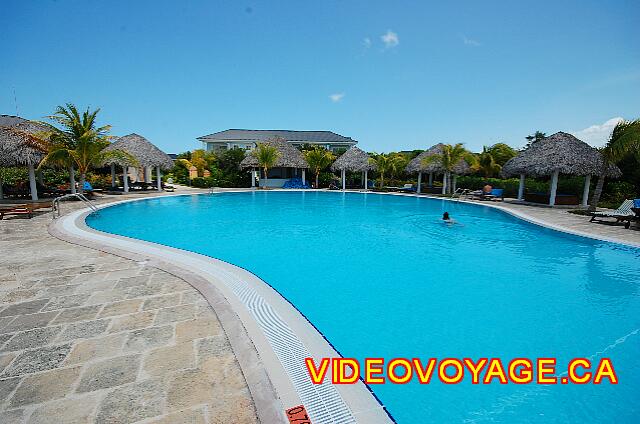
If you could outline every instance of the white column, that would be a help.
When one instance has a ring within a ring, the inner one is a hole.
[[[342,190],[344,191],[346,188],[346,171],[344,168],[342,171]]]
[[[368,170],[365,170],[364,173],[364,189],[367,190],[368,190]]]
[[[455,175],[453,176],[452,187],[452,192],[455,192],[457,187],[457,175]]]
[[[38,200],[35,171],[34,165],[30,164],[28,167],[29,179],[30,187],[31,199],[34,200]]]
[[[123,182],[124,192],[127,193],[129,192],[128,175],[128,166],[124,166],[123,169]]]
[[[442,190],[442,194],[446,194],[447,185],[447,181],[448,177],[446,172],[444,173],[443,174],[443,179]]]
[[[256,173],[255,168],[252,168],[251,171],[251,187],[254,188],[255,188]]]
[[[586,175],[585,178],[582,201],[581,205],[584,207],[588,206],[589,193],[590,187],[591,175]]]
[[[152,168],[150,167],[145,167],[144,170],[144,179],[146,183],[148,183],[152,181],[152,176],[151,178],[152,172]]]
[[[116,177],[115,164],[111,164],[111,187],[114,188],[116,187]]]
[[[549,203],[550,207],[555,205],[555,201],[557,190],[558,179],[559,175],[559,171],[555,171],[552,175],[550,194],[550,198]]]
[[[430,188],[433,186],[433,173],[429,173],[429,177],[428,184]]]
[[[417,191],[417,194],[419,194],[421,193],[422,177],[422,172],[419,172],[418,175]]]
[[[157,187],[157,191],[162,191],[162,179],[161,169],[158,167],[156,167],[156,171]]]
[[[524,196],[525,182],[525,174],[520,174],[520,179],[518,191],[518,195],[517,199],[519,200],[523,200]]]
[[[306,169],[304,168],[302,168],[302,175],[301,173],[302,179],[302,181],[303,187],[306,183]]]

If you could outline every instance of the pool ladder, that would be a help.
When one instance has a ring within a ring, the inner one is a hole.
[[[84,194],[80,193],[72,193],[61,196],[57,197],[53,200],[52,215],[52,219],[60,218],[61,214],[60,205],[60,201],[71,198],[75,198],[81,201],[90,208],[93,213],[98,212],[97,206],[87,198]],[[57,212],[57,218],[56,215],[56,210]]]

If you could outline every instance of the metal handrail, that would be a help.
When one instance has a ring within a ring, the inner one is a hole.
[[[56,210],[58,213],[57,218],[61,217],[60,205],[60,201],[71,198],[76,198],[81,201],[85,204],[94,212],[98,212],[97,206],[92,202],[82,193],[73,193],[67,194],[62,196],[56,197],[53,202],[52,215],[52,219],[56,219]]]

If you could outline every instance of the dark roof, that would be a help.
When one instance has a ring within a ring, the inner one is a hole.
[[[201,141],[237,141],[241,140],[257,142],[261,142],[271,140],[276,137],[280,138],[288,142],[312,143],[333,142],[356,143],[352,138],[343,136],[330,131],[304,131],[282,130],[258,130],[236,129],[230,129],[223,131],[196,138]]]
[[[9,115],[0,115],[0,126],[11,127],[15,126],[20,123],[27,122],[27,120],[17,116]]]

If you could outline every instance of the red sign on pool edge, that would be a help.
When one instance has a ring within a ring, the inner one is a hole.
[[[290,424],[311,424],[311,421],[304,406],[300,405],[286,410],[286,414]]]

